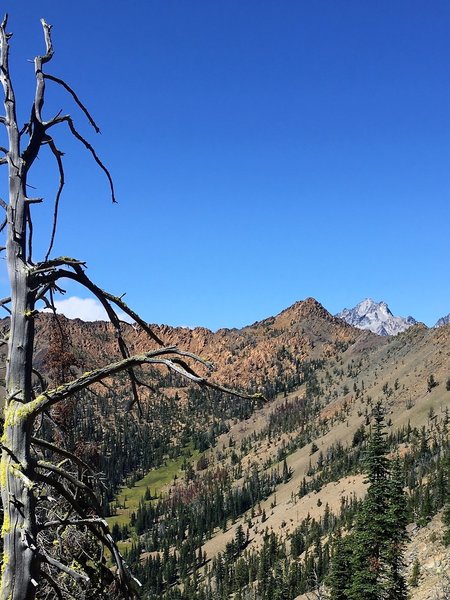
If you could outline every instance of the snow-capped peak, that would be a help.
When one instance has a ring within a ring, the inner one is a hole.
[[[395,335],[406,330],[417,321],[413,317],[409,316],[405,318],[393,315],[385,301],[377,302],[368,297],[351,309],[344,308],[341,312],[336,315],[355,327],[362,329],[367,329],[377,334],[386,336]]]
[[[438,319],[438,320],[434,326],[436,328],[446,325],[450,323],[450,314],[447,315]]]

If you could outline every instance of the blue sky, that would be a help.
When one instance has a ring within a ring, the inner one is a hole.
[[[49,84],[47,113],[70,112],[110,169],[116,183],[119,205],[110,205],[107,182],[85,151],[60,129],[54,136],[66,159],[66,186],[54,255],[70,255],[87,261],[90,276],[106,289],[121,295],[150,322],[217,328],[242,326],[276,313],[296,301],[312,295],[334,313],[367,297],[386,300],[395,314],[414,316],[430,325],[450,310],[450,37],[450,6],[448,2],[320,0],[307,1],[226,0],[107,2],[80,0],[76,3],[15,1],[4,3],[10,15],[12,65],[21,121],[27,118],[33,94],[33,56],[43,48],[39,17],[52,23],[56,55],[46,70],[65,79],[77,90],[100,125],[103,134],[96,137],[68,96]],[[44,151],[30,182],[49,199],[46,205],[35,206],[36,259],[47,243],[57,171]],[[67,296],[87,297],[81,289],[67,285]],[[6,294],[6,277],[0,282]]]

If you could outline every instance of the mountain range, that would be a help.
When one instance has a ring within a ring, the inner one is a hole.
[[[438,479],[434,470],[446,446],[450,406],[450,324],[435,328],[393,316],[386,304],[366,300],[353,309],[357,327],[332,314],[311,297],[272,316],[241,329],[211,330],[152,325],[154,332],[168,346],[174,345],[214,362],[215,370],[208,376],[222,385],[264,394],[265,402],[258,404],[211,395],[167,374],[165,368],[139,371],[139,377],[152,387],[144,388],[142,412],[148,420],[126,422],[127,384],[125,377],[94,388],[92,397],[83,396],[79,408],[67,407],[71,433],[76,441],[92,436],[91,451],[101,449],[100,471],[127,487],[115,496],[114,515],[108,519],[125,551],[134,547],[134,563],[149,590],[153,584],[148,578],[160,535],[164,535],[161,523],[171,523],[178,499],[200,511],[202,492],[207,487],[210,500],[220,495],[223,489],[240,490],[257,478],[267,486],[263,494],[252,488],[253,499],[204,535],[201,544],[202,559],[213,565],[226,556],[229,566],[247,556],[258,556],[270,535],[289,553],[300,528],[306,541],[309,524],[340,513],[364,496],[366,487],[360,465],[371,426],[371,409],[379,399],[385,407],[391,449],[413,465],[405,488],[414,500],[405,557],[407,578],[411,576],[415,559],[420,559],[421,573],[417,586],[411,589],[412,600],[431,598],[442,583],[442,574],[450,568],[450,553],[442,544],[442,527],[434,484]],[[57,328],[52,314],[38,315],[35,349],[36,367],[50,380],[52,351],[57,336],[64,332],[64,349],[74,375],[118,358],[116,331],[108,322],[86,322],[61,318]],[[153,496],[169,494],[171,514],[162,514],[154,529],[141,523],[150,466],[164,474],[164,484],[154,484]],[[152,348],[147,336],[137,328],[123,323],[123,334],[132,355]],[[245,531],[245,556],[229,547],[241,535],[239,527]],[[317,552],[312,547],[290,560],[302,565]],[[196,572],[202,582],[204,568],[188,567],[184,586]],[[183,470],[172,461],[188,448]],[[383,324],[384,334],[363,327],[377,322]],[[1,328],[8,329],[8,319],[4,319]],[[283,572],[283,552],[278,567]],[[177,555],[185,555],[181,545]],[[158,597],[166,599],[163,589]]]

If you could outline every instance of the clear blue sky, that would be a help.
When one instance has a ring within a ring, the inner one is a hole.
[[[96,137],[68,97],[56,90],[46,112],[71,112],[110,169],[116,182],[119,205],[110,205],[107,183],[87,154],[60,130],[54,136],[66,156],[67,188],[63,200],[55,255],[70,255],[87,260],[90,275],[111,292],[121,294],[151,322],[210,327],[238,327],[276,313],[295,301],[312,295],[334,313],[367,297],[386,300],[395,314],[412,315],[430,325],[450,310],[450,2],[330,0],[299,1],[227,0],[108,2],[80,0],[76,2],[14,0],[4,3],[10,15],[12,63],[23,122],[28,114],[33,91],[33,65],[27,61],[43,48],[39,17],[52,23],[56,55],[47,70],[73,84],[101,126],[102,134]],[[31,182],[50,198],[56,186],[57,169],[43,155]],[[51,201],[35,208],[36,250],[46,245]],[[81,290],[68,285],[68,296],[87,297]]]

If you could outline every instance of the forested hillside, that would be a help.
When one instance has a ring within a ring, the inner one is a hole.
[[[358,330],[331,316],[317,301],[308,298],[273,317],[236,331],[153,327],[166,344],[177,345],[215,362],[214,379],[252,393],[262,391],[264,399],[240,399],[215,391],[192,387],[164,369],[143,369],[139,376],[147,385],[140,409],[129,410],[125,382],[96,384],[76,402],[69,401],[42,420],[39,436],[58,435],[64,445],[104,475],[103,501],[113,535],[143,587],[142,598],[189,599],[247,598],[291,600],[302,594],[333,599],[376,599],[388,592],[390,598],[422,598],[423,590],[438,594],[445,582],[441,577],[430,583],[429,558],[421,564],[414,539],[447,513],[450,410],[450,326],[430,330],[419,324],[390,339]],[[63,370],[77,374],[115,357],[114,330],[104,322],[84,323],[42,313],[38,320],[35,358],[48,379],[56,383]],[[141,352],[146,342],[137,327],[122,325],[131,352]],[[441,562],[447,560],[443,536],[447,528],[444,522],[434,542]],[[377,513],[385,514],[385,520],[372,522]],[[399,536],[389,538],[386,532],[396,530]]]

